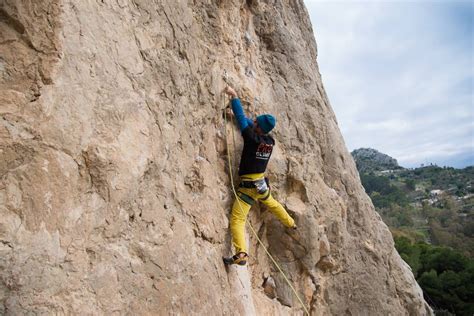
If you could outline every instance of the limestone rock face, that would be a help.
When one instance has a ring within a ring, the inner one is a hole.
[[[361,186],[354,162],[346,148],[324,90],[316,61],[317,51],[309,18],[302,1],[223,0],[193,1],[94,0],[88,1],[56,0],[2,0],[0,10],[0,314],[85,314],[276,315],[303,314],[303,309],[254,236],[249,234],[250,266],[224,268],[220,256],[232,254],[228,225],[232,195],[228,171],[225,135],[235,130],[238,152],[242,147],[241,139],[230,121],[225,127],[221,112],[227,102],[222,93],[225,79],[237,88],[248,112],[271,113],[277,117],[276,146],[268,171],[274,196],[284,204],[297,221],[298,231],[289,231],[262,208],[253,207],[248,219],[288,276],[311,315],[422,315],[431,313],[410,270],[394,250],[392,238]],[[234,172],[239,161],[233,159]]]

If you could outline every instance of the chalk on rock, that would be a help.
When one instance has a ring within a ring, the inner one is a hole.
[[[250,32],[245,32],[244,38],[246,42],[246,43],[249,47],[251,45],[253,41],[250,34],[248,33]]]
[[[254,78],[255,80],[256,76],[255,71],[249,66],[248,65],[245,69],[245,75],[248,77]]]

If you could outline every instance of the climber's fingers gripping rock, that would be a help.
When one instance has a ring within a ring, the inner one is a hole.
[[[228,86],[227,86],[224,91],[226,94],[233,98],[236,98],[237,97],[237,93],[236,92],[232,87]]]

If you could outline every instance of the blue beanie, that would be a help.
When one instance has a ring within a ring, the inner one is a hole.
[[[260,115],[256,118],[258,125],[266,135],[268,133],[275,127],[276,121],[275,117],[269,114],[263,114],[265,115]]]

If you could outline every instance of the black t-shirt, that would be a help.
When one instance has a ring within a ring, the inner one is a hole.
[[[242,132],[244,143],[239,169],[239,175],[251,174],[256,173],[261,173],[265,172],[269,160],[275,143],[274,139],[268,135],[260,135],[256,134],[251,126],[247,126]]]

